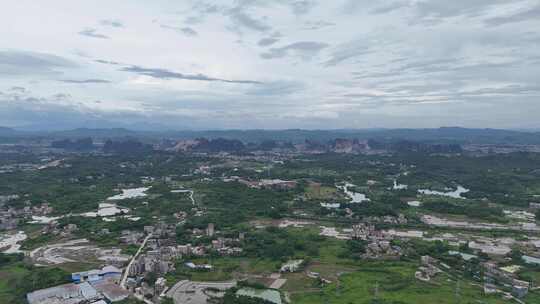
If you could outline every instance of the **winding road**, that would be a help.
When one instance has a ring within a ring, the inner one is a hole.
[[[192,202],[192,203],[195,207],[197,205],[195,200],[194,199],[194,192],[193,190],[185,189],[180,189],[178,190],[173,190],[170,192],[175,193],[189,193],[189,197]]]

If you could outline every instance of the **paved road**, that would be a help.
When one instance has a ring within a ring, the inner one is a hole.
[[[138,250],[125,269],[124,272],[121,282],[120,286],[123,288],[125,288],[125,284],[129,273],[129,271],[133,263],[139,255],[142,250],[145,246],[147,242],[152,236],[151,232],[143,241],[143,242]]]
[[[192,203],[195,207],[196,203],[193,196],[194,195],[194,191],[192,190],[189,191],[190,195],[190,198],[192,202]]]
[[[172,190],[173,193],[189,193],[189,197],[192,202],[192,205],[197,205],[195,200],[194,199],[193,194],[194,196],[194,192],[193,190],[185,189],[180,189],[178,190]]]

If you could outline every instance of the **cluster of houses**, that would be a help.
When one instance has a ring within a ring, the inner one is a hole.
[[[429,256],[421,256],[421,264],[418,269],[415,273],[415,278],[422,281],[427,282],[429,281],[439,273],[443,272],[439,267],[443,267],[447,269],[450,267],[445,264],[440,262],[439,260]]]
[[[197,229],[193,229],[192,234],[196,237],[206,236],[210,238],[214,238],[209,245],[204,245],[194,246],[191,244],[183,244],[177,245],[175,237],[175,225],[169,225],[160,223],[154,226],[144,226],[145,233],[127,231],[123,232],[121,238],[122,242],[130,244],[141,244],[146,234],[152,236],[146,240],[146,247],[148,250],[136,257],[134,261],[129,266],[127,270],[128,278],[126,284],[126,288],[135,294],[146,298],[159,297],[165,288],[166,281],[163,277],[168,273],[175,270],[177,260],[184,257],[199,256],[206,256],[210,251],[214,251],[222,255],[240,255],[244,250],[239,246],[241,241],[245,237],[243,233],[240,233],[238,238],[215,237],[217,233],[214,224],[210,223],[205,230]],[[212,265],[200,265],[189,262],[185,263],[186,268],[197,270],[212,270]],[[152,287],[143,280],[150,272],[158,276],[158,280]]]
[[[508,271],[497,266],[497,264],[492,262],[486,262],[481,264],[483,276],[484,288],[484,293],[487,294],[501,293],[506,299],[521,298],[525,297],[532,286],[530,282],[517,279],[516,275]],[[451,269],[452,268],[439,260],[429,256],[421,256],[421,263],[418,269],[415,273],[415,278],[421,281],[428,282],[437,275]]]
[[[241,237],[237,239],[220,237],[215,240],[212,241],[212,249],[213,249],[223,256],[237,256],[242,254],[243,250],[239,245],[240,238],[244,236],[241,233]]]
[[[12,230],[16,228],[21,218],[25,218],[30,219],[36,216],[44,216],[48,215],[53,212],[53,208],[47,203],[43,203],[39,205],[33,206],[28,205],[22,208],[18,209],[11,207],[3,207],[4,204],[10,201],[15,200],[20,198],[19,195],[5,195],[0,197],[0,230]]]
[[[365,253],[361,256],[366,259],[378,259],[382,258],[389,259],[398,259],[402,254],[402,249],[398,246],[392,245],[390,241],[396,237],[396,235],[382,230],[377,230],[373,224],[361,223],[352,226],[351,237],[353,239],[368,241]]]
[[[530,282],[519,280],[517,279],[515,274],[504,270],[498,267],[497,264],[491,262],[487,262],[482,264],[484,271],[484,293],[489,294],[500,292],[506,295],[504,297],[510,298],[513,296],[520,298],[524,297],[528,292],[530,287],[532,287]],[[498,289],[497,286],[501,286],[507,289],[511,289],[513,291],[510,293],[506,292],[506,293]]]

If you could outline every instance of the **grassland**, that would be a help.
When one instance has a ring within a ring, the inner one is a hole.
[[[334,282],[319,290],[312,290],[291,292],[292,302],[296,304],[315,304],[319,303],[346,304],[383,303],[408,304],[436,303],[441,304],[468,303],[484,303],[488,304],[507,303],[499,296],[485,296],[480,287],[463,280],[459,284],[459,296],[456,296],[456,282],[443,274],[427,284],[414,279],[416,265],[402,262],[398,263],[388,263],[375,262],[366,263],[355,272],[345,274],[340,277],[339,282]]]
[[[24,277],[29,271],[23,267],[18,262],[17,264],[9,265],[0,268],[0,304],[8,304],[19,303],[19,299],[15,299],[13,290],[15,287],[15,283]]]
[[[337,195],[337,190],[335,187],[310,185],[306,188],[305,193],[305,195],[307,199],[323,200],[327,199],[331,199]]]

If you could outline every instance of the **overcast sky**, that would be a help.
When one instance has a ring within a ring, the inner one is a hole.
[[[451,126],[511,128],[540,128],[540,0],[215,0],[155,0],[59,1],[12,0],[3,2],[0,13],[0,126],[44,128],[112,127],[191,129],[254,128],[322,128],[428,127]]]

